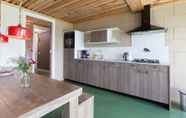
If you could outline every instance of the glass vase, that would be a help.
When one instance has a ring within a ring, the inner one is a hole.
[[[32,87],[31,86],[31,77],[29,73],[23,73],[22,71],[20,81],[21,87],[26,88]]]

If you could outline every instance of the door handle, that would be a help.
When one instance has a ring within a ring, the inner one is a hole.
[[[50,48],[49,53],[52,54],[52,50]]]

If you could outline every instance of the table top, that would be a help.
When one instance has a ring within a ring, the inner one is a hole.
[[[38,75],[32,75],[32,81],[31,88],[24,88],[20,87],[20,81],[13,76],[0,78],[0,118],[18,118],[16,117],[24,118],[34,116],[34,114],[37,114],[37,116],[42,116],[55,109],[65,104],[66,101],[67,103],[69,99],[73,97],[77,97],[82,94],[82,90],[80,87],[67,83],[68,82],[54,80]]]

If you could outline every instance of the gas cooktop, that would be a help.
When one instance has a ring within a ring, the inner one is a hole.
[[[141,59],[135,58],[137,59],[132,60],[132,62],[145,63],[152,63],[159,64],[161,62],[157,59]]]

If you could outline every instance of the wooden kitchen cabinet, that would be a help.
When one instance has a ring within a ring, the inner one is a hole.
[[[71,59],[72,63],[70,68],[66,68],[71,72],[66,72],[65,76],[66,75],[68,79],[83,83],[102,88],[123,93],[142,98],[165,104],[169,104],[169,67],[167,66],[158,65],[154,65],[130,63],[108,62],[101,61],[81,60],[75,60],[74,63]],[[70,61],[69,60],[70,56],[66,60]]]
[[[128,74],[129,79],[128,84],[128,94],[135,96],[139,96],[140,90],[140,84],[139,86],[140,82],[139,84],[140,80],[141,76],[142,76],[140,72],[139,71],[140,65],[130,64],[128,68],[129,69]]]
[[[123,63],[123,65],[121,62],[120,67],[119,72],[118,72],[120,76],[120,79],[118,81],[119,83],[118,88],[119,86],[118,91],[124,93],[122,92],[126,93],[129,93],[129,83],[130,77],[129,79],[130,75],[129,77],[130,68],[129,64],[127,64]]]
[[[162,67],[163,66],[149,65],[137,65],[137,67],[134,66],[135,69],[134,70],[130,69],[132,74],[130,74],[130,90],[129,94],[146,99],[148,99],[154,101],[159,101],[157,102],[168,104],[169,102],[169,83],[168,72],[168,68]]]
[[[138,96],[142,98],[149,99],[151,100],[152,92],[152,82],[153,76],[151,74],[151,70],[147,67],[149,66],[143,65],[142,65],[137,68],[137,72],[139,76],[139,92]]]
[[[72,75],[74,63],[74,50],[69,48],[65,48],[64,51],[64,68],[63,66],[64,70],[64,78],[68,78],[68,79],[72,78]]]
[[[152,89],[151,93],[152,92],[151,100],[158,101],[162,103],[168,103],[169,101],[169,75],[165,73],[169,73],[167,68],[161,67],[149,67],[149,69],[150,71],[151,69],[150,74],[152,77],[151,83],[152,87],[151,89]]]
[[[121,68],[121,67],[120,63],[109,63],[108,67],[105,69],[108,69],[109,74],[108,72],[109,83],[110,81],[109,85],[109,89],[111,90],[118,91],[119,89],[119,85],[121,78],[120,72]]]
[[[109,68],[110,64],[105,62],[104,63],[104,68],[103,72],[105,72],[102,74],[105,74],[101,77],[103,77],[103,86],[102,87],[106,89],[110,89],[110,82],[111,84],[110,79],[111,81],[110,76],[110,66]]]
[[[74,74],[75,72],[74,80],[79,82],[86,83],[87,83],[87,71],[88,65],[87,61],[80,60],[76,60],[75,63],[75,68],[74,72],[75,70]]]
[[[95,71],[97,64],[96,63],[92,61],[88,61],[88,70],[89,68],[88,75],[88,79],[87,77],[88,81],[88,84],[96,86],[98,85],[95,83],[97,83],[97,79],[95,73],[96,75],[96,69]]]

